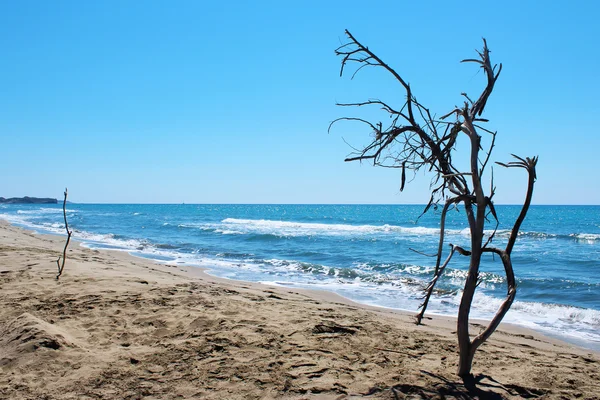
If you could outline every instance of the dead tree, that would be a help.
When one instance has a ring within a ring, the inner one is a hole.
[[[380,67],[395,78],[405,95],[405,102],[397,107],[375,98],[362,102],[337,104],[341,106],[377,106],[389,115],[391,122],[386,126],[381,122],[374,123],[362,118],[344,117],[334,120],[329,127],[340,121],[351,121],[365,124],[372,133],[372,139],[370,143],[349,156],[345,161],[370,161],[373,165],[401,169],[401,192],[405,186],[408,171],[416,172],[422,170],[432,171],[431,196],[423,212],[427,212],[431,206],[443,203],[434,277],[428,286],[417,319],[420,323],[435,285],[455,253],[469,258],[468,272],[458,312],[457,331],[459,350],[458,376],[469,377],[474,355],[478,347],[488,339],[498,326],[513,302],[516,292],[516,284],[511,259],[511,253],[531,201],[535,181],[537,157],[523,158],[513,155],[516,161],[498,164],[504,167],[526,169],[529,179],[527,193],[520,213],[513,226],[506,246],[503,250],[491,245],[499,223],[493,201],[495,190],[492,173],[490,190],[487,195],[482,185],[482,178],[490,160],[497,133],[483,127],[487,120],[481,117],[503,66],[491,65],[490,52],[484,38],[482,51],[478,52],[478,58],[466,59],[461,62],[476,63],[485,72],[486,84],[478,98],[473,101],[465,92],[463,105],[438,118],[416,99],[410,86],[404,78],[346,30],[348,42],[336,49],[336,55],[342,57],[340,77],[348,67],[354,67],[352,78],[364,67]],[[469,334],[469,315],[478,281],[481,258],[484,253],[493,253],[501,259],[506,273],[507,293],[506,297],[488,326],[471,341]],[[446,216],[449,208],[461,206],[464,210],[469,226],[471,243],[470,250],[450,243],[450,251],[442,265],[445,236]],[[452,158],[456,153],[456,142],[463,137],[467,139],[470,149],[467,170],[461,170]],[[490,235],[484,233],[485,224],[493,218],[495,226]],[[482,135],[486,135],[485,142],[485,147],[482,141]]]
[[[62,259],[60,255],[57,260],[58,273],[55,280],[58,280],[62,274],[64,269],[66,258],[66,254],[72,233],[73,232],[69,230],[66,212],[67,195],[68,191],[66,187],[64,194],[63,207],[63,214],[67,236],[66,242],[63,250]]]

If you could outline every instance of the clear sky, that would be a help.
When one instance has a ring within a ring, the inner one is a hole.
[[[474,56],[483,36],[488,40],[493,60],[505,66],[486,110],[490,128],[499,131],[493,160],[508,161],[512,152],[525,156],[539,155],[538,182],[534,196],[535,204],[600,204],[600,133],[598,127],[600,76],[600,8],[595,1],[548,2],[316,1],[231,2],[177,1],[5,1],[0,4],[0,172],[0,196],[60,196],[67,185],[72,202],[165,203],[426,203],[429,177],[420,175],[400,194],[400,172],[342,161],[351,150],[343,139],[357,146],[368,143],[369,133],[346,123],[327,133],[328,122],[349,112],[334,103],[380,98],[399,105],[403,97],[402,89],[381,70],[364,71],[353,80],[339,77],[339,59],[334,54],[348,29],[405,77],[419,100],[441,116],[460,103],[463,90],[477,97],[485,76],[473,65],[458,63],[461,59]],[[520,203],[527,183],[524,171],[495,169],[498,203]]]

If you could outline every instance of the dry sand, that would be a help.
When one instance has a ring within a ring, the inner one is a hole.
[[[477,353],[473,368],[477,385],[466,388],[456,376],[457,350],[453,319],[437,317],[425,320],[426,326],[414,326],[411,315],[362,306],[328,293],[284,289],[212,278],[197,269],[161,265],[114,251],[97,251],[84,248],[75,242],[71,244],[63,278],[56,282],[56,261],[64,243],[64,238],[39,235],[0,222],[0,397],[6,399],[276,399],[291,399],[550,398],[600,399],[600,355],[505,325]]]

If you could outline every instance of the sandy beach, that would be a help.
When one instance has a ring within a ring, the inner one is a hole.
[[[0,397],[8,399],[310,399],[497,398],[598,399],[600,395],[600,355],[513,326],[502,326],[476,354],[473,370],[477,384],[467,389],[456,375],[457,355],[454,319],[441,317],[427,318],[424,326],[414,326],[412,315],[359,305],[330,293],[278,288],[255,284],[213,278],[194,268],[156,264],[121,252],[90,250],[72,241],[63,277],[56,282],[56,261],[64,244],[64,238],[39,235],[0,222],[0,368]],[[479,332],[475,324],[471,332]]]

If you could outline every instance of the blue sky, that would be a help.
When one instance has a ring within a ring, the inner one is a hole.
[[[598,153],[600,142],[597,122],[600,61],[598,42],[600,38],[599,7],[593,2],[501,2],[392,2],[276,1],[272,2],[62,1],[1,2],[0,9],[0,133],[2,140],[0,196],[61,196],[66,185],[74,202],[213,203],[425,203],[428,199],[429,176],[420,175],[400,194],[400,172],[342,161],[351,150],[342,138],[357,146],[368,143],[369,135],[358,126],[343,124],[327,133],[328,122],[349,112],[334,103],[381,98],[393,103],[402,101],[402,89],[380,70],[366,70],[353,80],[339,77],[339,60],[334,54],[346,28],[404,76],[420,101],[441,116],[460,103],[463,90],[476,97],[485,79],[475,66],[458,63],[461,59],[473,56],[485,36],[495,61],[505,66],[486,110],[490,128],[499,131],[493,160],[508,161],[512,152],[525,156],[539,155],[538,180],[533,202],[537,204],[600,204]],[[523,171],[495,169],[498,203],[521,203],[527,181]]]

